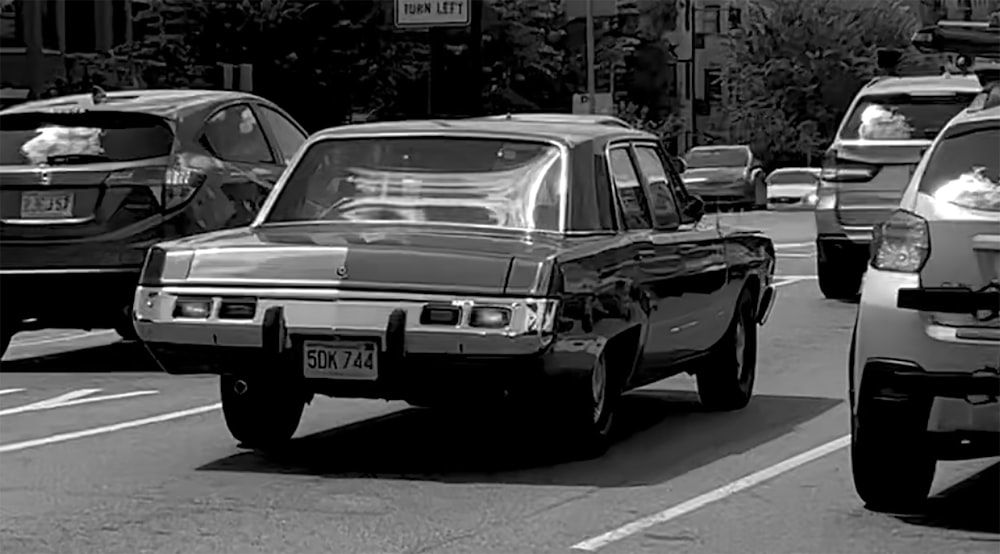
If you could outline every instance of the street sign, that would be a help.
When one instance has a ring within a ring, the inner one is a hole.
[[[611,93],[596,93],[593,98],[587,94],[578,93],[573,95],[573,114],[588,114],[593,113],[597,114],[614,115],[614,105]],[[594,111],[591,113],[589,105],[593,99]]]
[[[401,28],[421,28],[459,26],[468,26],[471,21],[471,9],[470,0],[395,0],[394,13],[395,26]]]

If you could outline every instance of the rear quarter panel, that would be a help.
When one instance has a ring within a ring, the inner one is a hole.
[[[724,300],[721,304],[727,317],[719,319],[724,322],[731,322],[739,294],[746,286],[754,293],[759,309],[760,293],[765,287],[773,284],[773,278],[776,265],[775,249],[772,240],[760,231],[737,229],[727,229],[722,232],[728,275],[727,284],[723,291]],[[725,327],[716,331],[720,339],[725,331]]]

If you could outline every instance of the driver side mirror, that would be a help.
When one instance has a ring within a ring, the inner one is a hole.
[[[697,222],[701,220],[705,212],[705,202],[697,195],[690,193],[683,207],[682,212],[685,220],[691,222]]]
[[[679,157],[675,157],[674,160],[677,165],[677,169],[678,173],[684,173],[687,171],[688,167],[686,162],[683,158]]]

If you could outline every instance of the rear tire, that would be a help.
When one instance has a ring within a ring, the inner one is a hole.
[[[292,438],[300,422],[306,399],[304,394],[296,388],[276,380],[258,377],[241,378],[230,375],[223,375],[220,379],[220,388],[224,419],[231,434],[244,447],[261,450],[272,450],[285,444]]]
[[[748,288],[743,288],[738,299],[733,319],[725,336],[714,348],[704,368],[697,372],[696,376],[699,395],[702,405],[711,410],[726,411],[741,409],[748,404],[752,396],[756,370],[757,340],[757,327],[755,319],[755,297]]]
[[[610,446],[614,415],[620,396],[620,389],[606,362],[606,356],[603,351],[595,361],[588,378],[574,383],[574,389],[567,399],[568,404],[565,410],[567,438],[570,442],[570,449],[575,457],[583,459],[595,458],[604,454]]]
[[[855,489],[868,508],[873,510],[900,513],[911,513],[918,509],[927,499],[936,469],[936,460],[924,446],[926,412],[912,402],[887,402],[864,397],[863,392],[856,413],[852,418],[851,464]]]
[[[817,270],[819,287],[825,298],[835,300],[851,300],[856,299],[860,292],[864,271],[855,267],[855,264],[839,263],[832,261],[817,261]]]
[[[123,316],[119,319],[114,328],[115,332],[124,340],[129,341],[135,341],[139,340],[139,336],[136,330],[133,319],[131,306],[125,308]]]

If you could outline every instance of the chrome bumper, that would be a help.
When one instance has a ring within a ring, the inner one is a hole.
[[[547,299],[469,298],[441,295],[395,295],[379,292],[347,291],[328,289],[262,289],[214,287],[139,287],[136,291],[134,306],[137,333],[143,342],[176,345],[259,348],[264,346],[265,315],[277,307],[282,315],[285,336],[284,347],[292,347],[291,336],[358,336],[381,339],[382,349],[386,348],[388,329],[395,314],[402,314],[403,351],[408,354],[427,354],[475,356],[512,356],[539,353],[551,344],[556,308],[555,302]],[[484,307],[508,307],[512,313],[508,327],[492,329],[471,327],[467,324],[471,308]],[[457,325],[424,324],[420,317],[427,304],[444,303],[461,307],[463,317]],[[256,298],[256,306],[252,316],[245,319],[221,318],[219,308],[224,298]],[[210,298],[212,308],[206,318],[175,317],[178,298]]]

